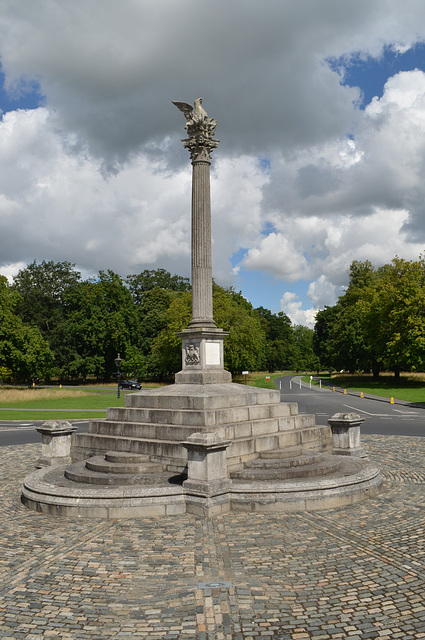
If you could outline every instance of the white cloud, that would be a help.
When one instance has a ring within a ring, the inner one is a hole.
[[[265,270],[270,272],[278,278],[291,282],[307,277],[309,274],[308,262],[301,252],[296,248],[292,237],[287,237],[280,233],[271,233],[261,240],[258,247],[249,250],[244,261],[244,266],[248,269],[261,270]]]
[[[302,301],[300,301],[297,294],[293,292],[285,292],[280,301],[280,308],[288,317],[291,321],[293,325],[304,325],[310,328],[314,328],[315,316],[318,310],[313,308],[306,310],[302,310]]]
[[[27,83],[38,82],[45,99],[39,110],[7,112],[0,123],[0,232],[4,241],[0,251],[0,268],[3,273],[33,259],[71,260],[87,273],[110,267],[123,275],[147,268],[163,267],[186,276],[189,271],[191,174],[188,153],[181,147],[184,119],[171,103],[172,99],[191,100],[203,94],[206,110],[218,120],[217,137],[222,140],[212,160],[212,190],[214,275],[220,283],[231,283],[235,273],[261,268],[283,282],[308,281],[312,310],[305,312],[301,299],[285,298],[282,304],[298,319],[333,301],[345,282],[351,261],[369,259],[376,264],[387,262],[396,254],[411,259],[418,257],[424,245],[425,75],[421,70],[399,73],[388,80],[382,98],[375,98],[364,112],[356,106],[359,90],[340,85],[341,77],[326,64],[326,58],[380,56],[385,44],[400,52],[425,37],[425,6],[421,0],[370,2],[366,0],[272,0],[267,3],[217,1],[213,4],[184,0],[159,0],[155,3],[121,0],[28,3],[23,0],[3,0],[0,18],[0,59],[10,88],[17,92]],[[246,255],[233,271],[229,258],[243,249]]]
[[[23,262],[19,262],[20,263],[2,265],[1,269],[1,275],[6,277],[11,284],[13,282],[13,278],[20,270],[25,268],[27,264]]]

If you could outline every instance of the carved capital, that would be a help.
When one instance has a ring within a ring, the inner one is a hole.
[[[189,103],[176,101],[172,102],[176,106],[184,113],[186,120],[185,128],[189,137],[182,140],[183,146],[189,150],[191,156],[192,164],[195,162],[205,162],[210,163],[211,157],[211,153],[218,145],[219,141],[213,139],[217,124],[216,120],[208,115],[202,105],[202,98],[196,99],[193,108]]]
[[[189,150],[192,163],[199,162],[207,162],[209,165],[211,162],[211,154],[214,149],[217,148],[219,141],[212,140],[207,142],[197,140],[192,138],[190,139],[182,140],[184,147]]]
[[[186,122],[185,127],[189,137],[181,141],[184,147],[189,150],[192,162],[210,162],[211,158],[211,153],[218,145],[219,141],[213,139],[217,123],[214,119],[207,116],[195,116]]]

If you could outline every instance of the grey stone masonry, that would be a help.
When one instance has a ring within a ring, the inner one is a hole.
[[[361,445],[360,426],[365,420],[355,413],[336,413],[328,421],[332,431],[333,445],[334,454],[361,457],[365,457],[365,453]]]
[[[194,433],[207,432],[216,433],[219,429],[224,429],[225,437],[231,441],[227,453],[227,464],[229,468],[239,468],[245,461],[257,458],[260,452],[285,447],[306,446],[317,451],[331,451],[332,445],[330,426],[316,426],[313,415],[299,415],[296,403],[281,403],[279,391],[260,389],[232,383],[203,385],[189,384],[177,384],[126,395],[126,408],[108,408],[106,420],[91,420],[88,434],[82,433],[73,435],[73,461],[79,461],[93,455],[101,455],[110,450],[125,451],[149,455],[152,461],[162,461],[170,470],[181,472],[187,464],[187,450],[182,444]]]
[[[193,433],[182,445],[188,452],[188,458],[187,479],[183,484],[186,496],[186,508],[188,513],[209,517],[230,511],[230,495],[231,481],[228,476],[226,457],[226,450],[231,443],[226,438],[224,430],[220,430],[214,433]]]
[[[77,427],[65,420],[50,420],[43,423],[42,427],[36,427],[36,429],[42,436],[42,456],[36,461],[36,467],[41,468],[45,466],[56,466],[69,463],[71,462],[71,436],[76,431]]]

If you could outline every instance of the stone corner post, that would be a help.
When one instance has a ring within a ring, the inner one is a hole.
[[[40,427],[35,428],[42,436],[42,456],[37,461],[35,467],[40,468],[47,466],[57,466],[71,463],[71,439],[72,435],[78,428],[65,420],[50,420],[43,423]]]
[[[188,450],[188,478],[183,484],[186,496],[186,507],[188,513],[210,517],[230,511],[230,495],[231,481],[228,476],[226,451],[231,442],[226,439],[223,431],[220,430],[216,432],[194,433],[185,442],[180,443]]]
[[[336,413],[328,421],[332,431],[333,445],[333,453],[339,455],[353,456],[358,457],[365,458],[366,454],[364,450],[361,446],[360,435],[360,426],[365,420],[355,413]]]

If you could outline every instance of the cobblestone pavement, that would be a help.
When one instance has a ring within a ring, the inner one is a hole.
[[[0,450],[1,517],[0,522],[0,638],[35,640],[50,638],[94,640],[135,638],[197,640],[276,638],[300,640],[425,638],[425,438],[364,436],[362,442],[384,471],[385,483],[381,496],[355,506],[314,513],[270,515],[232,514],[208,521],[189,516],[108,521],[52,518],[29,511],[20,504],[20,485],[39,455],[40,445],[5,447]]]

